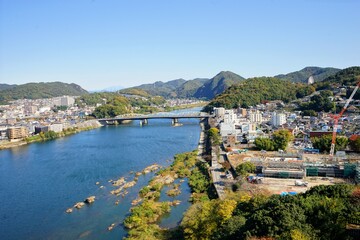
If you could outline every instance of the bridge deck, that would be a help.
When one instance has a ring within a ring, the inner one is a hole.
[[[211,116],[209,115],[168,115],[164,116],[148,115],[144,115],[142,116],[134,116],[122,117],[108,118],[98,119],[98,121],[115,121],[132,120],[136,120],[155,119],[176,119],[193,118],[197,118],[199,119],[204,118],[208,118]]]

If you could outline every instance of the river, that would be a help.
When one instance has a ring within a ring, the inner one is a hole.
[[[139,171],[154,163],[168,167],[175,154],[196,149],[200,133],[199,121],[194,119],[180,120],[183,126],[177,127],[171,126],[171,120],[164,120],[150,120],[148,125],[141,127],[137,121],[124,125],[103,127],[52,141],[31,144],[15,148],[0,151],[0,239],[8,240],[15,239],[120,239],[126,235],[126,230],[120,225],[131,209],[131,201],[135,199],[139,190],[150,180],[153,174],[141,175],[136,185],[128,190],[129,194],[123,198],[112,195],[108,192],[114,189],[108,181],[117,179],[123,176],[130,180],[135,176],[129,173]],[[183,213],[189,205],[188,200],[190,192],[185,181],[182,185],[182,194],[174,198],[183,201],[180,205],[172,208],[172,212],[159,224],[164,227],[175,227],[181,219]],[[81,210],[74,209],[71,214],[67,214],[64,210],[92,195],[96,195],[96,200],[93,204],[84,206]],[[112,231],[108,231],[107,227],[114,222],[116,226]],[[169,198],[163,194],[160,200]],[[120,203],[115,205],[117,199]]]

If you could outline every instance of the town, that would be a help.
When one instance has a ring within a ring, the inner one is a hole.
[[[38,99],[22,99],[10,101],[8,105],[0,105],[0,149],[19,145],[19,143],[25,143],[23,139],[28,139],[29,137],[38,135],[41,133],[53,132],[58,134],[68,129],[86,129],[100,127],[101,125],[95,120],[92,114],[96,108],[106,103],[106,99],[103,99],[103,103],[97,103],[93,105],[81,104],[81,106],[75,102],[80,96],[63,96],[54,98]],[[150,105],[159,111],[165,110],[165,108],[175,108],[181,106],[193,106],[204,103],[204,101],[193,99],[170,99],[159,105]],[[135,95],[122,95],[123,97],[139,99],[146,102],[147,98]],[[131,110],[132,114],[141,108],[134,106]]]

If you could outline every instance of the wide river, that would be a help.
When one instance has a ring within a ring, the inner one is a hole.
[[[130,171],[140,171],[154,162],[166,167],[171,163],[174,155],[180,153],[196,149],[199,139],[200,131],[199,120],[191,119],[179,121],[184,125],[179,127],[171,127],[171,120],[150,120],[148,125],[141,127],[137,121],[124,125],[103,127],[55,140],[41,143],[35,143],[20,147],[0,151],[0,239],[4,240],[17,239],[120,239],[128,234],[121,224],[131,208],[131,201],[135,199],[139,190],[151,179],[153,173],[140,176],[136,185],[128,190],[129,194],[124,197],[117,197],[109,193],[115,188],[107,181],[117,179],[123,176],[130,182],[135,176]],[[186,182],[181,184],[182,194],[171,199],[162,193],[161,200],[171,200],[178,199],[182,201],[180,205],[172,208],[172,212],[159,224],[164,227],[172,227],[177,225],[189,205],[188,200],[190,193]],[[64,212],[68,208],[92,195],[96,195],[96,200],[93,204],[84,206],[80,211],[76,209],[70,214]],[[114,222],[116,226],[112,231],[108,231],[107,227]],[[114,205],[118,199],[120,204]]]

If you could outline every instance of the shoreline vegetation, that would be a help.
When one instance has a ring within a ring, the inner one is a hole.
[[[139,198],[132,201],[137,205],[130,209],[130,214],[124,221],[124,226],[129,230],[128,235],[125,239],[129,240],[142,239],[171,239],[175,236],[172,236],[173,232],[166,229],[162,229],[158,224],[164,215],[171,212],[171,207],[182,203],[178,200],[160,202],[159,199],[164,186],[171,186],[172,188],[165,193],[169,196],[176,196],[180,192],[179,185],[173,182],[177,179],[181,181],[187,179],[192,193],[189,201],[196,202],[210,199],[209,198],[206,192],[210,186],[210,178],[207,172],[207,165],[197,159],[197,150],[192,151],[175,155],[174,161],[169,167],[159,170],[153,178],[149,181],[148,185],[143,187],[139,192]]]

